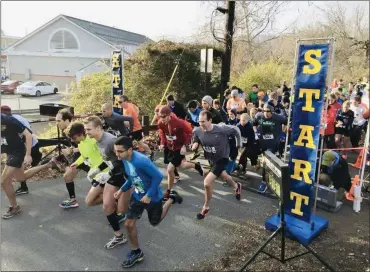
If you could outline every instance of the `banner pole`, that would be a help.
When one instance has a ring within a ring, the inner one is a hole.
[[[295,92],[294,88],[295,76],[296,78],[297,60],[298,50],[300,42],[300,39],[296,40],[296,45],[294,61],[292,76],[291,87],[290,96],[290,100],[293,94],[293,100],[294,98],[294,92]],[[291,117],[292,101],[290,101],[289,105],[288,118],[287,123],[287,127],[284,151],[284,156],[283,161],[287,163],[286,158],[288,143],[289,136],[290,122]]]
[[[318,174],[315,179],[316,179],[315,197],[313,211],[314,216],[316,214],[317,206],[317,201],[318,189],[320,172],[322,160],[324,139],[324,134],[321,138],[319,145],[320,143],[320,148],[319,153],[320,151],[319,160],[319,164],[318,166],[319,168],[317,172]],[[336,39],[334,38],[328,38],[328,42],[329,44],[332,39],[332,55],[331,59],[330,72],[328,73],[327,80],[327,86],[329,86],[330,82],[331,82],[333,73],[335,57],[336,43]],[[328,102],[326,101],[324,96],[325,105],[325,109],[324,113],[325,119],[325,124],[324,131],[327,125],[326,120],[326,115],[328,108]]]
[[[370,122],[368,122],[366,135],[365,136],[365,140],[363,152],[363,158],[361,171],[360,182],[360,188],[362,188],[363,183],[364,175],[366,164],[367,158],[367,154],[369,151],[369,146],[370,128]]]

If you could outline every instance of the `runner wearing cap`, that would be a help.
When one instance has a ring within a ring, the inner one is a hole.
[[[287,120],[285,116],[274,113],[274,107],[266,103],[263,109],[263,113],[259,113],[257,114],[253,124],[254,130],[259,136],[260,147],[263,152],[268,150],[275,154],[279,151],[280,135],[282,130],[282,126],[286,124]],[[265,170],[262,166],[262,181],[259,188],[259,192],[263,193],[267,191],[267,186],[265,180]]]
[[[179,167],[182,169],[193,169],[197,170],[200,175],[203,176],[204,172],[199,162],[195,163],[187,162],[185,159],[186,149],[186,145],[190,144],[192,136],[192,130],[191,126],[187,122],[176,117],[168,106],[161,107],[159,114],[159,119],[158,123],[159,135],[161,139],[161,144],[160,148],[162,151],[166,145],[169,150],[168,158],[169,160],[169,164],[167,168],[168,180],[168,186],[166,191],[164,195],[164,200],[167,200],[171,192],[172,187],[174,183],[175,175],[174,170]]]

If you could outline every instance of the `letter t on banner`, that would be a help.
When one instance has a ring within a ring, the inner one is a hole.
[[[113,100],[113,111],[117,113],[122,114],[122,110],[118,102],[119,100],[119,96],[123,94],[123,51],[121,50],[116,50],[112,52],[111,61],[111,81]]]
[[[329,44],[307,44],[299,46],[299,51],[297,65],[295,94],[294,99],[292,125],[292,134],[289,165],[290,171],[290,183],[289,181],[290,193],[289,201],[285,207],[285,213],[293,215],[301,220],[310,222],[311,216],[311,210],[314,198],[313,192],[315,177],[318,147],[319,145],[319,135],[321,114],[323,109],[324,95],[328,67],[329,49]]]

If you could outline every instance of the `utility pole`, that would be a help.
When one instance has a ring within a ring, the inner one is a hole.
[[[232,53],[232,40],[234,32],[235,7],[235,1],[229,1],[227,3],[227,9],[220,9],[219,11],[227,14],[226,18],[225,31],[225,49],[222,60],[221,81],[220,100],[222,104],[223,98],[223,92],[227,89],[227,85],[230,80],[231,59]]]

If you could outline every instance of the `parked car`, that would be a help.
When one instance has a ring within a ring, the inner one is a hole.
[[[8,80],[2,83],[1,84],[1,93],[7,93],[14,94],[18,86],[19,86],[24,83],[21,81],[12,80]]]
[[[58,91],[58,87],[54,84],[50,84],[46,82],[40,81],[35,82],[31,81],[27,82],[26,82],[21,85],[17,87],[16,94],[19,94],[23,96],[36,96],[38,97],[42,95],[49,94],[56,94]]]

